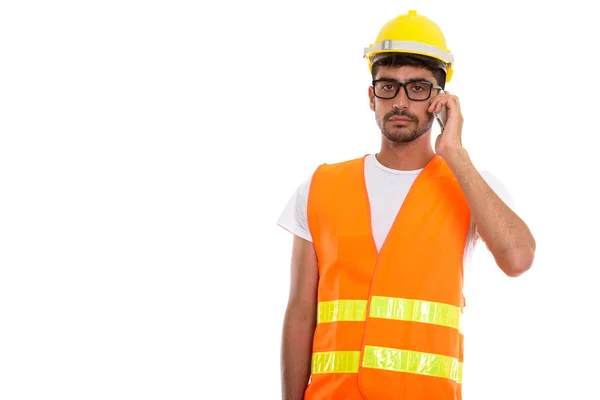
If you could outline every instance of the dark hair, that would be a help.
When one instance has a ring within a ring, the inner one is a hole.
[[[446,80],[445,63],[434,58],[422,55],[403,53],[382,53],[375,56],[373,60],[372,71],[372,77],[374,80],[380,67],[390,67],[412,66],[424,68],[432,72],[433,76],[437,80],[437,84],[443,88],[445,87]]]

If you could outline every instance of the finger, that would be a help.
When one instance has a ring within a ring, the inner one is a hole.
[[[427,110],[429,113],[433,113],[435,109],[436,105],[437,102],[434,100],[433,99],[430,103],[430,104]]]
[[[432,99],[430,102],[430,103],[428,107],[427,112],[432,113],[434,111],[436,102],[435,103],[435,99]]]
[[[450,112],[451,109],[453,113],[456,112],[461,113],[460,106],[457,96],[450,95],[442,98],[438,98],[433,108],[433,112],[438,113],[442,111],[442,107],[446,106]]]
[[[435,106],[439,100],[443,98],[445,95],[446,94],[442,92],[442,93],[435,94],[430,97],[430,104],[428,110],[429,112],[433,112],[435,110]]]
[[[436,111],[441,100],[442,101],[443,101],[443,97],[439,97],[441,96],[439,95],[437,96],[431,100],[431,102],[428,108],[428,112],[438,112],[440,111]]]
[[[437,113],[439,113],[441,112],[443,107],[446,106],[447,108],[448,100],[449,99],[444,99],[444,101],[439,104],[436,110]]]
[[[460,105],[458,98],[455,96],[451,96],[448,101],[449,108],[455,109],[456,111],[461,112]]]
[[[448,98],[441,98],[443,99],[439,99],[435,107],[435,113],[440,113],[443,107],[448,105]]]

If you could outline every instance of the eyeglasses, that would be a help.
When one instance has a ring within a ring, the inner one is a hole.
[[[424,101],[430,98],[432,89],[442,89],[442,87],[433,84],[427,81],[412,81],[405,84],[393,79],[384,78],[372,81],[375,96],[382,99],[391,99],[396,97],[401,87],[403,87],[408,98],[414,101]]]

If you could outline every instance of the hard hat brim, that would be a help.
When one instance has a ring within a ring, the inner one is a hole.
[[[444,51],[434,46],[423,43],[410,41],[401,41],[385,40],[381,42],[371,45],[364,49],[363,57],[368,57],[375,54],[390,52],[399,52],[419,54],[426,55],[437,59],[451,65],[454,63],[454,58],[452,54],[446,51]]]

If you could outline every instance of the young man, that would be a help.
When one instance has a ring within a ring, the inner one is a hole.
[[[445,39],[438,26],[428,19],[411,11],[385,24],[374,44],[365,51],[373,78],[369,93],[370,105],[382,134],[380,152],[344,162],[319,166],[311,177],[298,188],[277,223],[294,234],[291,267],[291,285],[283,329],[281,365],[283,400],[352,399],[461,399],[463,336],[460,323],[463,306],[463,268],[476,241],[481,237],[505,275],[517,277],[531,267],[535,250],[535,241],[526,225],[512,210],[510,196],[502,184],[491,177],[484,179],[471,162],[461,140],[463,118],[458,97],[443,90],[452,75],[452,55],[446,50]],[[435,118],[444,108],[447,112],[445,127],[432,146],[431,130]]]

